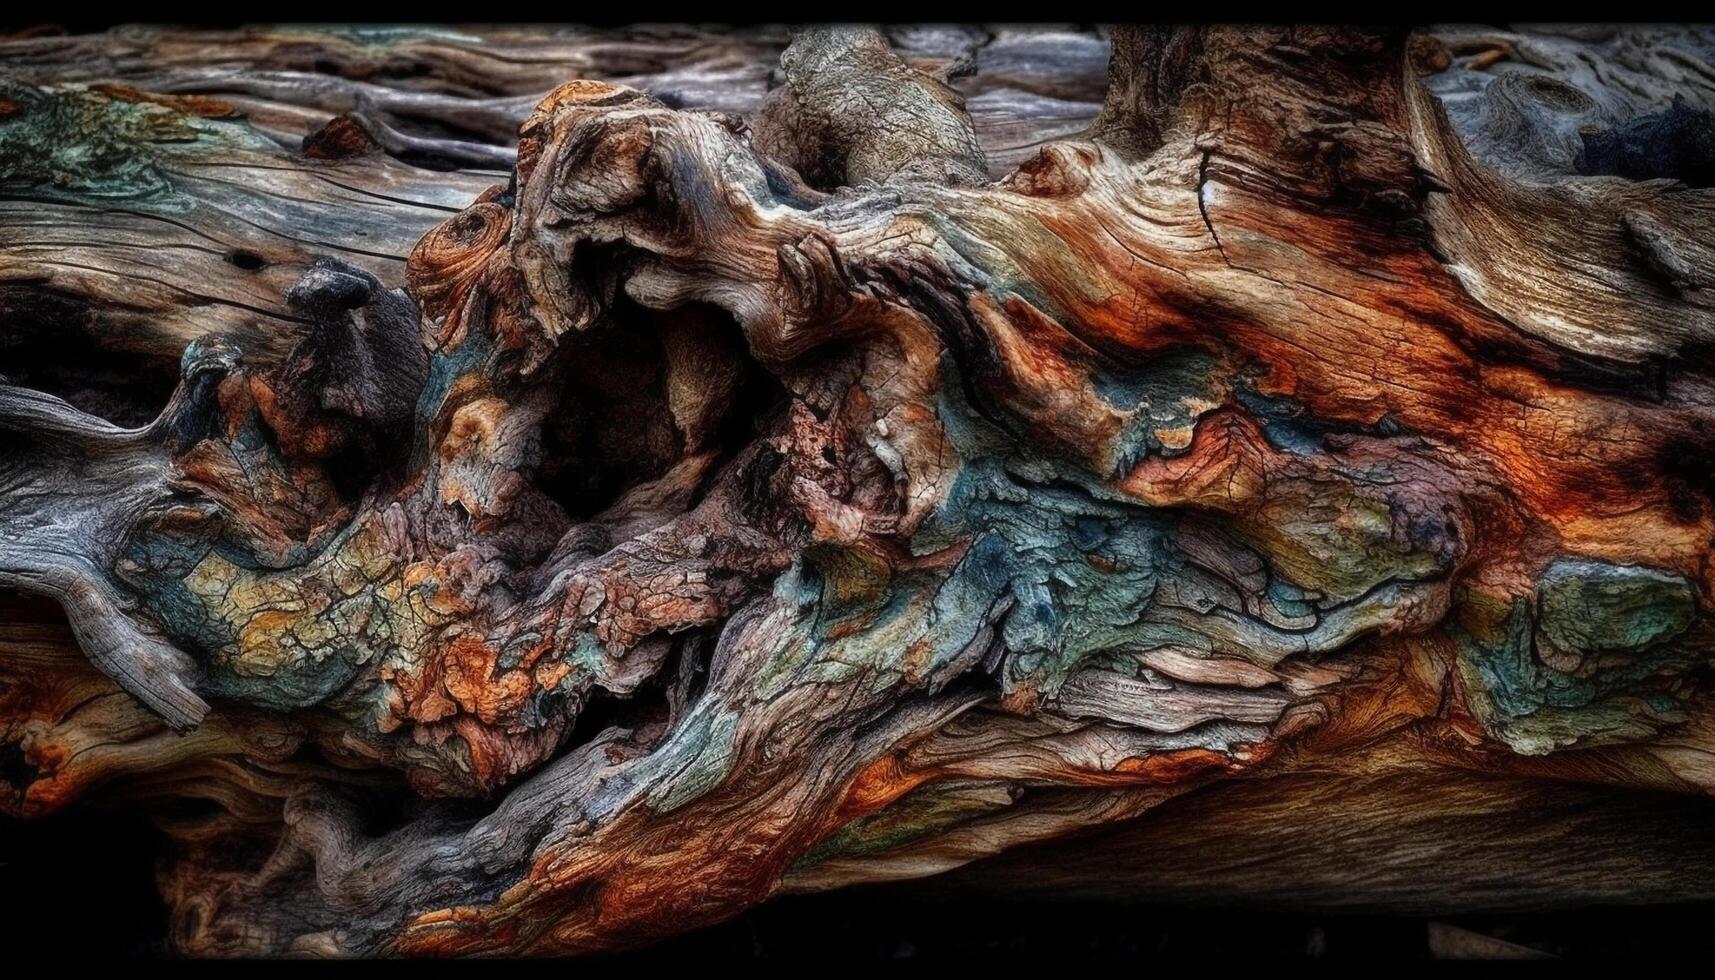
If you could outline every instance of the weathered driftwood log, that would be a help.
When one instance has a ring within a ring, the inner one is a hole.
[[[1705,173],[1710,126],[1700,83],[1629,89],[1654,117],[1587,135],[1576,159],[1558,157],[1561,119],[1505,87],[1513,127],[1549,147],[1522,172],[1496,165],[1514,143],[1465,138],[1419,76],[1495,49],[1336,28],[1118,29],[1099,114],[1086,79],[1061,82],[1089,105],[1082,138],[1046,143],[996,180],[997,141],[969,113],[983,53],[907,58],[881,32],[843,27],[800,33],[743,105],[677,106],[628,84],[584,79],[518,103],[539,76],[441,93],[368,85],[349,71],[285,78],[306,48],[248,34],[238,59],[268,69],[208,88],[207,50],[171,35],[23,45],[1,125],[7,374],[76,396],[0,386],[0,585],[59,603],[85,666],[40,604],[15,605],[0,698],[9,809],[39,815],[98,788],[125,799],[203,798],[210,808],[161,816],[178,845],[165,882],[180,947],[198,953],[451,954],[590,951],[631,945],[729,915],[774,893],[921,875],[1124,817],[1220,781],[1272,779],[1408,801],[1419,786],[1514,786],[1573,781],[1693,794],[1715,789],[1711,629],[1715,414],[1710,278],[1715,192],[1656,177]],[[134,385],[56,375],[41,347],[71,333],[180,366],[166,409],[135,428]],[[1519,867],[1508,896],[1594,893],[1587,872]],[[1012,88],[1012,148],[1063,124]],[[386,53],[469,66],[478,55],[419,38]],[[228,92],[304,109],[236,121]],[[1682,897],[1699,877],[1652,871],[1638,887]],[[510,176],[424,170],[424,157],[446,166],[516,162]],[[396,125],[388,113],[440,120],[442,133]],[[515,151],[475,137],[518,125]]]

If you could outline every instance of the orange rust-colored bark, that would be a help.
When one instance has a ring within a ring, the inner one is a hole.
[[[21,388],[0,389],[1,432],[19,447],[0,521],[20,542],[0,552],[0,584],[50,595],[68,609],[92,661],[190,733],[180,738],[126,699],[85,707],[101,675],[27,643],[0,714],[36,772],[7,808],[35,815],[109,780],[140,796],[206,795],[221,814],[174,830],[185,854],[167,877],[179,944],[191,952],[456,955],[623,949],[722,918],[782,891],[922,875],[1244,781],[1323,779],[1367,792],[1413,773],[1443,791],[1470,779],[1557,780],[1706,793],[1715,485],[1696,463],[1715,445],[1710,303],[1692,268],[1715,224],[1708,189],[1601,177],[1523,183],[1480,158],[1418,75],[1455,63],[1401,32],[1271,27],[1120,29],[1105,102],[1088,130],[999,175],[952,66],[902,57],[878,31],[811,28],[783,52],[783,84],[750,114],[681,108],[614,81],[570,80],[518,113],[512,178],[471,190],[393,264],[309,263],[282,301],[301,334],[257,357],[234,341],[199,338],[160,422],[129,432]],[[330,176],[432,145],[371,121],[377,151],[294,163]],[[158,658],[136,671],[98,641],[118,628]],[[65,566],[42,528],[87,525]],[[97,489],[56,509],[35,504],[80,479]],[[109,97],[193,115],[209,108],[126,93]],[[376,797],[399,803],[395,825],[375,827]],[[208,701],[201,723],[171,683]],[[419,796],[480,801],[437,811]]]

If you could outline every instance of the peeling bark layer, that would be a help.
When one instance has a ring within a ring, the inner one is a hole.
[[[1715,400],[1709,273],[1715,202],[1703,179],[1708,39],[1674,33],[1678,59],[1639,61],[1622,38],[1233,27],[1115,28],[1109,66],[1080,54],[1100,36],[843,28],[735,35],[325,34],[123,32],[95,39],[11,39],[0,131],[0,309],[12,383],[0,387],[0,586],[59,605],[70,633],[32,601],[8,607],[0,718],[10,753],[0,803],[38,817],[84,797],[209,800],[201,816],[162,816],[176,849],[164,882],[179,947],[203,954],[539,954],[618,949],[728,916],[777,892],[921,876],[1237,784],[1350,794],[1411,777],[1445,792],[1406,817],[1430,823],[1572,782],[1687,795],[1710,789]],[[1561,99],[1527,71],[1468,79],[1526,49],[1638,78],[1569,161]],[[1353,880],[1289,864],[1233,887],[1293,899],[1344,886],[1356,900],[1415,907],[1408,871]],[[121,352],[178,380],[153,415],[127,380],[52,367],[60,337]],[[1596,887],[1572,867],[1539,885],[1538,901]],[[1657,862],[1638,889],[1682,897],[1687,882]],[[419,66],[434,83],[381,84]]]

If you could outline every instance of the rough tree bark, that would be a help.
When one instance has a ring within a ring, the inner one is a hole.
[[[1338,818],[1392,825],[1475,813],[1485,833],[1458,865],[1557,833],[1554,823],[1486,821],[1498,801],[1554,800],[1565,782],[1700,795],[1715,787],[1715,699],[1710,692],[1715,423],[1711,284],[1710,67],[1676,42],[1635,57],[1622,37],[1184,27],[1115,29],[1111,65],[1066,57],[1099,38],[832,29],[719,36],[174,34],[9,40],[0,125],[0,373],[0,585],[37,598],[8,606],[0,700],[7,809],[41,817],[77,799],[207,801],[160,812],[176,848],[163,879],[179,947],[195,953],[462,954],[578,952],[626,947],[727,916],[777,893],[925,875],[1201,794],[1288,840]],[[1180,875],[1178,887],[1430,905],[1383,846],[1380,873],[1313,860]],[[1485,876],[1504,902],[1610,894],[1585,861]],[[1653,861],[1625,897],[1709,894],[1707,864]],[[1566,69],[1468,78],[1521,51],[1593,71],[1599,95],[1578,103]],[[1210,856],[1200,820],[1122,844]],[[151,420],[148,376],[170,363],[179,380]],[[68,354],[83,337],[124,359]]]

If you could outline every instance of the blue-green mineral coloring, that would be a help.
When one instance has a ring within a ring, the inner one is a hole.
[[[0,190],[10,197],[34,197],[105,206],[116,201],[158,212],[182,211],[192,206],[192,198],[175,190],[163,163],[175,155],[197,153],[213,147],[264,147],[265,141],[242,121],[207,119],[148,101],[131,101],[103,93],[74,87],[40,88],[0,78]]]
[[[1472,594],[1448,632],[1460,648],[1459,664],[1477,711],[1494,734],[1520,753],[1541,754],[1569,745],[1643,737],[1678,718],[1678,701],[1665,685],[1706,658],[1688,637],[1697,614],[1695,588],[1686,577],[1658,569],[1581,559],[1559,559],[1538,579],[1534,593],[1505,599]]]
[[[1538,582],[1537,628],[1542,637],[1562,650],[1581,653],[1643,650],[1655,644],[1678,637],[1689,629],[1697,612],[1695,592],[1685,577],[1654,569],[1592,561],[1563,559],[1552,564]]]

